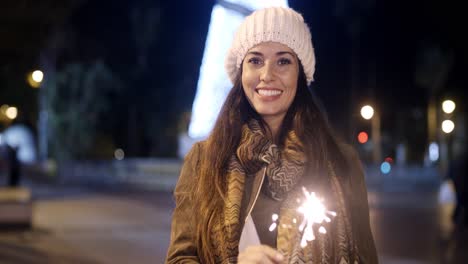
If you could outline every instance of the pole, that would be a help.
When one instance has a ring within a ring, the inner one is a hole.
[[[372,132],[373,150],[373,160],[375,164],[379,164],[382,160],[381,137],[381,122],[379,113],[375,110],[371,123],[372,129],[371,127]]]
[[[47,132],[48,117],[45,87],[42,87],[39,92],[39,118],[38,122],[39,140],[39,160],[42,161],[46,161],[48,156],[48,130]]]

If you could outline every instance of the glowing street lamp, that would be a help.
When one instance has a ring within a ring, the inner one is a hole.
[[[442,109],[446,114],[450,114],[455,110],[456,106],[455,102],[451,100],[447,100],[443,101],[442,105]]]
[[[34,88],[39,88],[43,80],[44,76],[43,72],[39,70],[35,70],[27,76],[27,80],[30,86]]]
[[[44,75],[42,71],[38,70],[37,70],[33,72],[32,75],[32,79],[37,82],[39,83],[42,82]]]
[[[454,122],[451,120],[444,120],[442,123],[442,131],[447,134],[451,133],[454,130],[455,126]]]
[[[372,106],[368,105],[366,105],[361,108],[361,115],[364,119],[368,120],[372,118],[374,114],[374,110]]]
[[[47,121],[48,115],[45,104],[46,98],[46,94],[44,89],[40,89],[38,96],[39,106],[38,131],[38,135],[39,155],[41,161],[46,159],[47,155]],[[44,73],[40,70],[35,70],[28,74],[26,79],[29,85],[33,88],[40,88],[42,83],[44,80]]]
[[[15,119],[17,117],[18,111],[16,107],[11,106],[6,109],[5,114],[7,117],[8,118],[11,120]]]

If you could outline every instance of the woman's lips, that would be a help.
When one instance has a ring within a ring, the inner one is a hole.
[[[273,89],[257,89],[257,93],[263,96],[277,96],[282,94],[282,92],[281,90]]]
[[[271,101],[279,98],[283,92],[282,90],[274,88],[258,88],[257,87],[256,92],[260,97],[263,100]]]

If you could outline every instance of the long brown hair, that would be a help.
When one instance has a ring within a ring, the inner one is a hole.
[[[196,231],[198,256],[203,263],[215,263],[215,258],[212,248],[213,241],[209,240],[215,216],[222,214],[227,186],[225,176],[229,160],[235,152],[240,141],[242,126],[254,117],[263,125],[264,130],[268,128],[259,115],[252,107],[248,101],[243,89],[240,72],[233,87],[229,93],[211,133],[207,140],[205,148],[200,159],[198,181],[193,193],[196,208],[199,213],[197,222]],[[298,87],[295,97],[284,119],[282,127],[280,128],[278,144],[281,144],[289,130],[293,129],[299,139],[303,143],[307,157],[309,175],[321,175],[326,168],[327,162],[331,160],[340,162],[345,160],[339,146],[339,141],[334,135],[325,114],[316,97],[308,87],[302,65],[299,65]]]

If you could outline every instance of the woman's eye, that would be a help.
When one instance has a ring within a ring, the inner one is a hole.
[[[255,58],[251,58],[247,61],[252,64],[256,64],[257,66],[257,64],[261,64],[262,62],[260,58],[259,58],[253,57]]]
[[[291,64],[291,60],[287,58],[281,58],[278,62],[279,65],[286,65]]]

